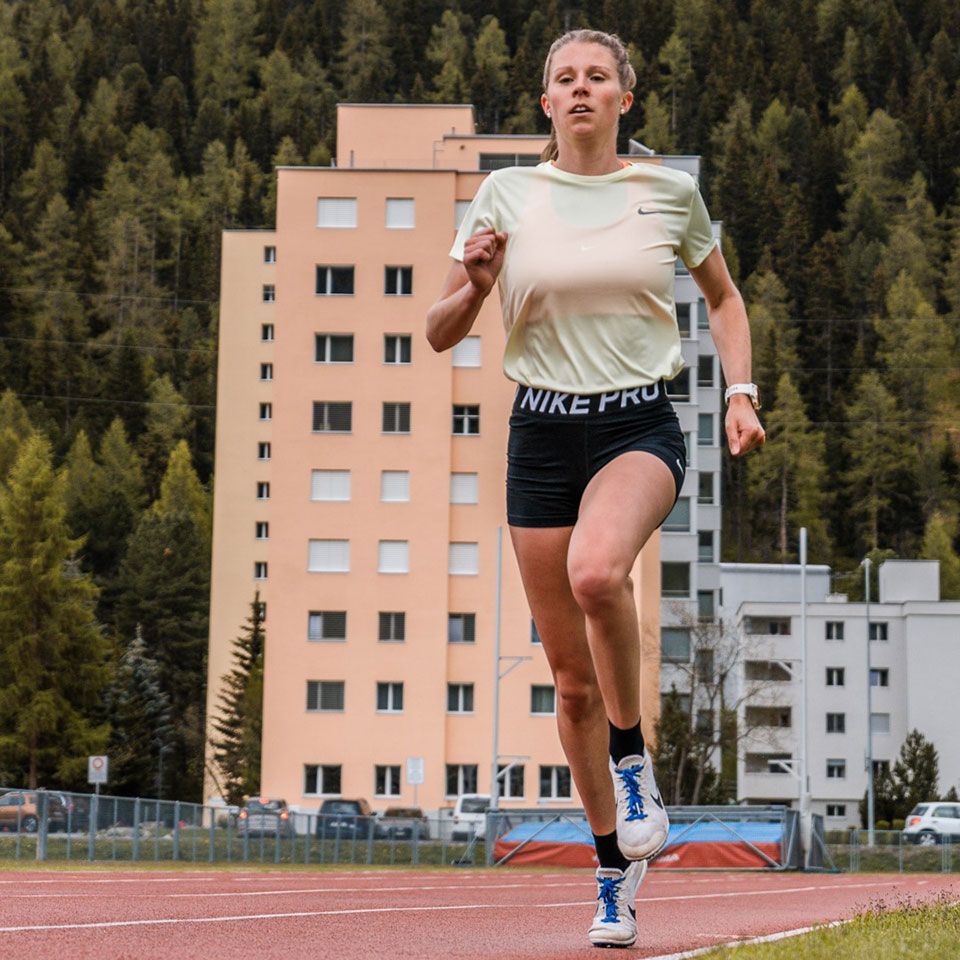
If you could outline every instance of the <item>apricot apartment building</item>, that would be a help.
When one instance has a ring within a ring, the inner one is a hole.
[[[339,105],[336,165],[278,169],[277,229],[225,231],[223,241],[208,709],[209,724],[236,637],[257,589],[266,609],[262,792],[308,811],[330,796],[366,797],[375,808],[415,802],[430,812],[452,805],[458,793],[491,791],[494,687],[500,674],[499,761],[505,805],[580,805],[556,733],[553,683],[526,605],[506,526],[504,507],[505,445],[513,388],[500,371],[503,336],[497,297],[489,297],[469,337],[449,353],[435,354],[423,336],[425,314],[445,279],[455,228],[487,171],[501,165],[537,162],[544,137],[476,136],[472,106]],[[659,710],[661,538],[654,537],[637,562],[634,579],[644,638],[643,711],[650,732]],[[498,532],[503,527],[501,662],[495,665]],[[697,576],[686,574],[688,597],[695,603]],[[687,496],[683,529],[689,537],[691,506]],[[681,414],[695,438],[696,414]],[[209,777],[205,797],[220,793]],[[686,482],[698,490],[695,469]]]

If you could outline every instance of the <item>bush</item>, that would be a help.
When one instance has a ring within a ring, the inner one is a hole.
[[[890,830],[890,822],[886,820],[876,820],[874,827],[875,830]]]
[[[905,826],[905,820],[900,818],[894,818],[891,823],[891,827],[893,830],[902,831]]]

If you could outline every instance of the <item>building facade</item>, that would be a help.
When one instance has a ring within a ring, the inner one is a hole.
[[[754,565],[723,564],[724,594],[735,607],[741,646],[739,681],[741,691],[749,691],[738,706],[738,727],[744,733],[738,759],[738,798],[746,803],[798,803],[803,719],[802,675],[806,668],[807,763],[812,812],[822,814],[828,827],[859,825],[858,805],[867,788],[868,730],[874,767],[892,768],[908,731],[919,729],[939,752],[941,792],[960,785],[960,742],[956,735],[955,678],[960,670],[960,602],[939,601],[939,562],[898,560],[884,562],[879,569],[879,596],[874,603],[849,602],[846,595],[825,593],[824,568],[809,567],[806,616],[807,658],[803,663],[799,567],[784,567],[779,577],[767,577],[761,594]],[[771,600],[749,599],[763,594]]]
[[[500,791],[509,805],[580,805],[556,734],[553,684],[524,597],[504,517],[505,445],[513,388],[500,371],[503,335],[497,300],[489,297],[470,335],[452,351],[435,355],[423,337],[425,313],[443,285],[456,226],[488,170],[538,161],[543,137],[477,136],[470,106],[340,105],[336,162],[331,167],[278,169],[277,230],[225,231],[223,245],[208,715],[214,717],[222,677],[230,667],[231,647],[257,590],[266,610],[262,792],[309,811],[331,796],[366,797],[376,806],[417,803],[429,811],[451,806],[459,793],[490,792],[494,687],[500,682],[499,766],[511,765]],[[643,644],[642,710],[648,737],[659,713],[660,573],[671,578],[671,595],[703,610],[707,591],[716,597],[719,529],[719,370],[694,282],[678,272],[677,295],[687,369],[672,387],[690,448],[690,472],[668,533],[651,538],[633,573]],[[498,527],[503,530],[500,631],[502,663],[495,665]],[[697,158],[630,157],[637,161],[673,164],[696,175]],[[687,579],[660,562],[661,542],[671,564],[687,564]],[[211,771],[205,796],[221,793]],[[713,546],[709,562],[702,551],[706,531]],[[709,430],[697,405],[709,411]]]

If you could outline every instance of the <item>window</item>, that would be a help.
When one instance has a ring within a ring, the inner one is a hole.
[[[354,291],[354,266],[316,265],[316,273],[315,294],[320,295],[352,295]]]
[[[472,542],[451,542],[449,546],[448,559],[448,574],[453,575],[478,575],[478,543]]]
[[[711,446],[714,442],[714,419],[712,414],[698,414],[698,446]]]
[[[263,580],[267,579],[268,573],[268,566],[267,562],[261,562],[254,562],[254,579],[259,580]]]
[[[840,641],[844,640],[844,621],[835,622],[829,621],[825,623],[825,639]]]
[[[308,572],[350,572],[350,540],[318,540],[308,540]]]
[[[661,661],[665,663],[688,663],[691,655],[691,641],[689,628],[661,627]]]
[[[871,713],[871,732],[875,734],[890,734],[890,713]]]
[[[456,200],[455,202],[454,215],[454,229],[459,230],[465,216],[472,202],[468,200]]]
[[[268,500],[270,497],[270,486],[269,482],[257,482],[256,487],[256,498],[259,500]]]
[[[713,562],[714,556],[714,532],[711,530],[704,531],[702,530],[698,532],[698,561],[709,563]]]
[[[268,539],[269,535],[269,526],[268,522],[258,521],[255,525],[255,539],[262,540]]]
[[[357,198],[336,198],[320,197],[317,202],[317,228],[355,228],[357,224]]]
[[[697,324],[698,330],[709,330],[709,315],[706,306],[705,301],[699,299],[696,304],[697,308]]]
[[[310,611],[308,615],[308,641],[346,641],[346,622],[347,616],[345,611]]]
[[[448,643],[475,643],[476,631],[476,613],[450,613],[448,617]]]
[[[531,685],[531,714],[540,715],[556,715],[556,702],[555,689],[553,685]]]
[[[411,335],[386,334],[384,338],[384,364],[409,364],[411,360]]]
[[[476,504],[478,500],[478,473],[451,473],[450,482],[450,504]]]
[[[352,431],[352,406],[350,402],[313,401],[313,409],[312,428],[313,432],[336,432],[347,433]]]
[[[378,642],[401,642],[405,640],[405,612],[389,611],[380,611],[378,617]]]
[[[304,795],[326,794],[339,795],[341,791],[342,777],[341,773],[342,769],[341,765],[309,765],[304,765]]]
[[[697,709],[695,729],[698,735],[710,739],[714,731],[714,721],[713,712],[707,708]]]
[[[540,799],[571,799],[571,780],[569,766],[552,766],[540,765]]]
[[[274,324],[261,324],[261,342],[273,342],[274,338]]]
[[[351,500],[351,472],[347,470],[312,470],[311,475],[311,486],[310,499],[314,501],[333,501],[343,502]]]
[[[873,760],[873,768],[874,778],[883,777],[888,777],[890,774],[890,768],[891,764],[890,760]]]
[[[452,713],[472,713],[474,709],[474,685],[470,683],[447,683],[447,712]]]
[[[264,263],[272,264],[276,262],[276,246],[264,246]]]
[[[832,667],[826,667],[826,686],[844,686],[844,668]]]
[[[714,361],[714,357],[709,355],[702,355],[698,357],[698,373],[697,378],[698,386],[713,387],[715,384]]]
[[[375,765],[375,796],[382,797],[399,797],[401,792],[400,765]]]
[[[531,616],[530,625],[531,644],[543,645],[537,628],[535,622]]]
[[[259,419],[262,421],[270,421],[272,418],[272,404],[268,402],[259,404]]]
[[[264,284],[262,287],[262,302],[269,303],[275,302],[275,285],[271,284]]]
[[[714,680],[714,650],[707,648],[700,648],[695,651],[694,656],[694,668],[697,679],[704,683],[712,683]]]
[[[403,711],[403,682],[377,682],[376,707],[377,712],[385,712],[398,713]]]
[[[690,591],[690,564],[679,562],[661,562],[661,580],[662,584],[661,593],[663,597],[689,597]]]
[[[845,779],[846,765],[845,759],[828,759],[826,762],[826,775],[828,779]]]
[[[870,683],[872,687],[885,687],[889,686],[889,668],[875,668],[870,670]]]
[[[462,794],[477,793],[477,772],[478,768],[477,764],[446,764],[446,797],[456,797]]]
[[[672,380],[667,381],[666,385],[667,395],[671,400],[679,402],[686,402],[690,400],[690,373],[689,368],[685,368]]]
[[[524,799],[524,765],[520,763],[515,763],[511,765],[498,764],[498,773],[500,785],[500,797],[507,799]]]
[[[693,434],[685,431],[683,435],[685,448],[685,466],[688,467],[691,465],[691,451],[693,448]]]
[[[452,367],[469,368],[476,368],[481,366],[481,337],[475,335],[465,337],[452,348]]]
[[[690,694],[681,694],[677,693],[676,688],[672,686],[670,694],[661,693],[661,714],[667,710],[669,699],[675,695],[678,709],[684,714],[689,715],[691,708],[691,699]]]
[[[385,266],[384,295],[412,295],[412,266]]]
[[[761,707],[747,706],[745,710],[745,716],[747,727],[779,728],[790,728],[792,724],[792,709],[788,707]]]
[[[479,435],[480,417],[480,405],[453,405],[453,413],[452,434],[457,435]]]
[[[826,733],[845,733],[845,713],[826,713]]]
[[[484,171],[491,171],[511,166],[536,166],[540,161],[540,155],[533,153],[479,153],[479,170]]]
[[[384,402],[382,408],[382,433],[410,433],[410,402]]]
[[[307,697],[306,710],[313,712],[340,712],[344,711],[345,695],[345,681],[307,681]]]
[[[273,381],[273,363],[260,363],[260,381]]]
[[[714,474],[709,472],[701,472],[698,476],[698,504],[710,504],[714,503]]]
[[[410,500],[409,471],[397,471],[383,470],[381,474],[381,502],[406,502]]]
[[[663,532],[687,532],[690,528],[690,497],[679,497],[670,513],[664,521],[662,526]]]
[[[257,459],[266,461],[271,459],[271,446],[270,442],[258,442],[257,449]]]
[[[765,681],[786,682],[792,680],[792,675],[789,669],[781,663],[774,661],[745,661],[745,679],[755,681]]]
[[[415,202],[413,198],[386,198],[385,225],[388,229],[413,229],[415,225]]]
[[[871,622],[869,625],[869,639],[872,641],[888,641],[888,622]]]
[[[826,804],[826,814],[827,818],[846,818],[846,804]]]
[[[690,319],[691,305],[688,303],[676,303],[677,323],[680,337],[685,339],[690,337]]]
[[[380,540],[378,546],[378,573],[387,574],[405,574],[409,572],[409,541],[391,540]]]
[[[745,772],[750,773],[784,775],[788,774],[793,759],[790,753],[746,753],[745,758]]]
[[[354,358],[354,339],[352,334],[336,334],[316,333],[315,338],[315,363],[352,363]]]
[[[782,618],[772,619],[757,617],[747,617],[745,623],[745,629],[748,634],[757,635],[780,635],[787,636],[791,634],[791,620],[788,618]]]

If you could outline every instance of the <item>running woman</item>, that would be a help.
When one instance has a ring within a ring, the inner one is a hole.
[[[752,382],[749,328],[743,302],[728,273],[700,193],[690,175],[654,163],[623,164],[615,153],[619,118],[631,108],[636,77],[619,37],[578,29],[555,40],[546,58],[541,105],[552,122],[551,140],[539,166],[499,169],[486,177],[462,223],[451,253],[454,263],[427,320],[427,338],[437,352],[451,348],[467,335],[485,299],[498,282],[506,335],[504,374],[518,385],[511,418],[507,458],[507,516],[526,595],[555,681],[559,736],[594,836],[598,860],[598,907],[588,937],[595,946],[632,946],[638,935],[633,901],[650,861],[667,841],[668,822],[640,727],[640,633],[630,574],[640,550],[671,510],[683,484],[686,445],[663,384],[683,368],[674,300],[675,259],[679,254],[703,293],[728,388],[725,426],[730,452],[739,456],[765,442]]]

